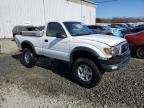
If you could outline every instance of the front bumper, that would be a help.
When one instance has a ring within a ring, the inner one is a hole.
[[[130,53],[129,49],[126,53],[120,56],[113,57],[107,60],[100,60],[100,63],[101,69],[108,72],[118,70],[127,65],[129,61],[130,57]]]

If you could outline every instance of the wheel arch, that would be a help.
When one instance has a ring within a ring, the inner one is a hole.
[[[24,48],[30,48],[28,49],[32,50],[32,51],[35,55],[36,53],[35,49],[33,45],[30,41],[23,41],[21,45],[22,50],[24,50]]]
[[[86,57],[91,59],[95,58],[98,59],[99,55],[97,52],[90,48],[84,47],[77,47],[73,49],[70,55],[70,62],[72,63],[79,57]]]

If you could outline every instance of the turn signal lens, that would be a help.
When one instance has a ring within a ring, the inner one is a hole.
[[[104,51],[106,55],[111,55],[111,49],[109,48],[104,48]]]

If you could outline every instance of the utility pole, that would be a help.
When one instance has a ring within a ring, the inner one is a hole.
[[[0,55],[2,53],[1,44],[0,45]]]
[[[81,20],[83,23],[83,0],[81,0]]]
[[[44,21],[46,24],[46,17],[45,4],[45,0],[43,0],[43,5],[44,17]]]

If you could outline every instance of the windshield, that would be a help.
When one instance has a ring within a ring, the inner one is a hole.
[[[86,26],[79,22],[64,22],[64,24],[67,29],[72,36],[79,36],[88,35],[92,34],[92,31]]]

